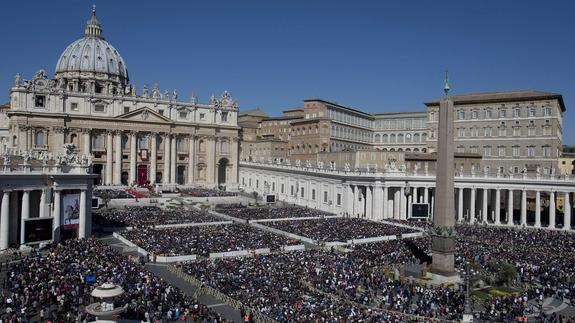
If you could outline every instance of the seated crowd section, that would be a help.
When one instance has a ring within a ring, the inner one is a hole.
[[[3,322],[87,322],[96,320],[85,312],[84,307],[91,303],[90,293],[94,287],[109,282],[119,285],[126,291],[119,301],[128,305],[126,312],[122,313],[119,319],[125,319],[152,322],[181,321],[202,322],[225,322],[219,315],[193,298],[185,295],[177,288],[168,284],[162,279],[149,272],[141,265],[128,259],[103,243],[92,239],[69,240],[50,248],[44,255],[26,257],[21,261],[9,264],[0,299],[0,312]],[[88,283],[87,275],[95,276],[95,281]]]
[[[95,211],[92,216],[93,222],[103,227],[136,227],[188,223],[196,223],[215,222],[222,221],[222,219],[207,212],[193,209],[181,209],[175,210],[173,209],[165,210],[155,206],[146,206],[142,207],[133,207],[117,208]]]
[[[180,188],[177,190],[182,196],[199,197],[226,197],[237,196],[238,194],[237,192],[233,192],[221,190],[212,189],[199,187],[194,187],[192,188]]]
[[[278,219],[285,218],[317,217],[333,216],[333,214],[318,210],[300,207],[268,207],[252,208],[238,207],[236,208],[224,207],[221,212],[230,216],[246,220]]]
[[[281,249],[281,247],[289,245],[300,244],[300,240],[295,240],[243,224],[223,224],[219,225],[206,225],[174,228],[154,229],[147,227],[138,228],[134,230],[121,232],[122,236],[134,243],[148,252],[162,256],[195,255],[206,257],[211,253],[267,248],[273,251]]]

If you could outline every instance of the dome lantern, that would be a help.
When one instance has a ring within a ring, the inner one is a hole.
[[[102,30],[100,22],[97,20],[96,15],[96,7],[97,6],[93,5],[92,10],[92,14],[91,18],[87,22],[85,30],[85,36],[88,37],[92,37],[103,38],[102,35]]]

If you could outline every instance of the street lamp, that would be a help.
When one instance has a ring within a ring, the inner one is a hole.
[[[411,196],[411,189],[410,185],[408,181],[405,181],[405,186],[404,193],[406,200],[406,219],[409,212],[409,206],[410,208],[409,201],[409,196]]]

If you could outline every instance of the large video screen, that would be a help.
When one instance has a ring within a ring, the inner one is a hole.
[[[52,241],[53,225],[53,218],[51,217],[49,218],[39,218],[29,219],[25,220],[24,227],[24,239],[25,243],[31,243],[43,241]]]
[[[275,195],[271,194],[267,195],[266,196],[266,203],[275,203]]]
[[[427,203],[414,203],[412,207],[412,218],[427,218],[429,215],[429,204]]]

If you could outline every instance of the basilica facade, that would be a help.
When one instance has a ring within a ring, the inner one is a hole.
[[[237,120],[238,106],[226,90],[220,97],[212,96],[208,103],[199,103],[195,95],[187,102],[179,101],[177,91],[160,90],[157,84],[150,87],[144,85],[140,92],[130,82],[126,63],[116,49],[103,37],[102,28],[94,8],[85,28],[84,36],[70,44],[62,53],[56,65],[54,77],[50,78],[44,70],[40,70],[29,80],[24,80],[18,74],[10,91],[10,107],[2,110],[6,117],[0,119],[0,129],[5,129],[5,145],[27,151],[42,151],[57,152],[67,143],[73,144],[78,154],[91,158],[93,163],[93,173],[97,175],[96,184],[105,185],[191,185],[237,187],[238,161],[238,131]]]

